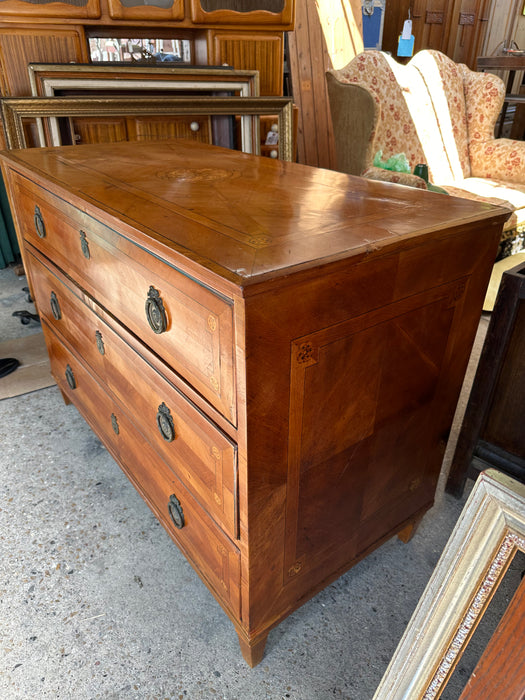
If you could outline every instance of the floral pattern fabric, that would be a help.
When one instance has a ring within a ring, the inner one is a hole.
[[[415,55],[407,65],[402,65],[381,51],[367,51],[360,54],[341,70],[332,72],[340,82],[359,85],[372,94],[376,107],[376,119],[368,145],[366,159],[367,177],[374,177],[374,169],[370,169],[375,153],[381,149],[383,160],[401,152],[405,153],[412,169],[419,163],[428,163],[431,182],[447,190],[449,194],[487,201],[511,208],[514,213],[505,226],[505,230],[525,225],[525,142],[494,138],[494,128],[503,103],[505,87],[501,79],[489,73],[476,73],[463,64],[457,64],[439,51],[425,50]],[[395,173],[376,175],[391,182]]]
[[[421,189],[428,189],[427,184],[424,179],[411,173],[395,172],[372,166],[364,171],[361,176],[366,178],[400,184]]]

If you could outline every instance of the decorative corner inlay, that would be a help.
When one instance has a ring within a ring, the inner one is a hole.
[[[288,570],[288,577],[292,577],[296,575],[300,572],[303,567],[303,562],[299,560],[299,561],[295,562]]]
[[[434,700],[439,696],[442,687],[455,665],[456,660],[474,628],[479,617],[483,612],[492,594],[493,590],[497,585],[506,569],[509,558],[517,549],[525,552],[525,540],[514,533],[508,533],[503,540],[497,553],[494,558],[469,607],[466,611],[424,695],[422,700]]]
[[[221,453],[219,449],[215,446],[212,446],[211,451],[212,456],[217,460],[219,460],[221,457]]]
[[[219,494],[215,492],[214,493],[214,499],[218,506],[222,506],[222,500]]]
[[[421,477],[415,477],[409,484],[409,491],[412,492],[416,491],[420,486],[421,484]]]
[[[219,383],[216,377],[215,376],[211,376],[209,380],[210,382],[210,384],[214,390],[214,391],[218,392],[219,390]]]
[[[215,316],[211,314],[208,317],[207,321],[207,325],[210,331],[213,332],[217,329],[217,320]]]
[[[466,282],[467,281],[463,280],[456,285],[452,292],[452,302],[454,303],[460,300],[463,296],[466,290],[467,286]]]
[[[298,347],[297,352],[296,359],[297,363],[302,364],[310,363],[315,361],[314,354],[314,348],[312,344],[308,342],[305,342]]]

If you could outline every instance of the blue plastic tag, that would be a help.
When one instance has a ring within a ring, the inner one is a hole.
[[[414,37],[412,34],[409,39],[403,39],[401,35],[400,35],[398,43],[397,55],[403,57],[410,57],[413,55],[414,43]]]

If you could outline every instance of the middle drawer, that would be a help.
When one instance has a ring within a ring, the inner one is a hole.
[[[48,322],[84,359],[98,378],[124,405],[128,406],[139,430],[164,458],[176,474],[200,503],[231,538],[238,538],[237,499],[237,446],[198,410],[170,383],[126,342],[127,332],[122,328],[114,330],[81,301],[72,282],[71,288],[61,281],[50,263],[44,264],[31,254],[31,271],[40,313]]]

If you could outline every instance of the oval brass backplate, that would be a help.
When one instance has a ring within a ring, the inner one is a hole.
[[[172,494],[169,499],[168,506],[168,510],[174,524],[178,529],[182,529],[185,524],[185,520],[183,510],[180,502],[174,494]]]
[[[45,238],[46,232],[45,226],[42,214],[40,209],[36,204],[34,214],[34,222],[37,235],[41,238]]]
[[[151,286],[150,286],[145,305],[146,316],[150,327],[156,334],[163,333],[167,327],[167,318],[162,299],[158,290]]]
[[[176,437],[173,418],[172,418],[170,410],[164,402],[158,407],[157,418],[157,425],[160,433],[164,440],[171,443]]]

